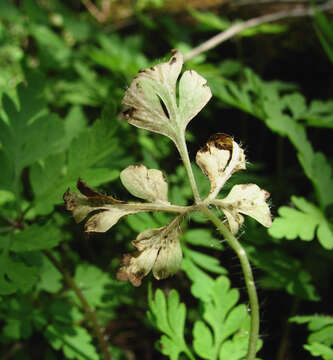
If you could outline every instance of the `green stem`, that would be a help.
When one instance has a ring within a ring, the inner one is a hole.
[[[44,250],[43,252],[59,271],[63,276],[65,280],[75,293],[82,304],[85,311],[91,322],[96,336],[100,344],[100,346],[104,355],[105,360],[112,360],[109,352],[107,343],[105,339],[104,334],[101,328],[98,323],[95,313],[88,303],[86,299],[80,289],[75,282],[67,270],[63,268],[62,264],[48,251]]]
[[[259,306],[257,293],[251,267],[245,251],[241,245],[236,238],[215,214],[204,206],[200,209],[217,228],[237,255],[241,264],[242,269],[244,276],[249,298],[251,313],[251,325],[247,357],[247,360],[254,360],[256,356],[257,348],[257,343],[259,335],[259,325],[260,321],[259,316]]]
[[[183,163],[186,170],[191,187],[195,201],[195,203],[200,203],[201,199],[197,186],[194,176],[191,164],[189,157],[184,134],[182,134],[182,136],[178,138],[177,144],[177,148],[180,154]]]

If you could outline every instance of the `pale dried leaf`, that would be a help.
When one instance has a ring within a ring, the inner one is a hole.
[[[83,181],[79,180],[77,186],[81,193],[70,193],[68,189],[64,195],[64,200],[66,204],[66,209],[72,211],[75,222],[82,222],[92,211],[100,211],[91,217],[87,222],[85,226],[85,232],[104,232],[110,229],[115,224],[116,224],[121,217],[141,211],[142,210],[129,210],[123,207],[125,203],[115,199],[112,197],[101,194],[88,187]]]
[[[266,201],[270,195],[267,191],[260,189],[260,187],[255,184],[243,184],[241,185],[235,185],[226,198],[219,200],[215,200],[214,203],[220,207],[225,214],[229,223],[230,228],[236,233],[241,225],[242,223],[240,213],[250,216],[266,227],[269,227],[273,224],[269,207]]]
[[[244,152],[232,138],[231,136],[224,134],[216,134],[210,138],[203,148],[198,151],[196,157],[196,162],[203,172],[209,179],[211,184],[210,194],[214,197],[217,195],[225,183],[235,171],[246,169],[246,165]]]
[[[211,97],[211,93],[210,89],[206,84],[206,80],[194,71],[186,71],[180,79],[179,90],[179,108],[177,104],[176,84],[183,64],[183,56],[180,52],[176,50],[168,62],[159,64],[149,69],[141,70],[132,82],[123,99],[122,103],[125,107],[123,114],[124,118],[131,124],[141,128],[162,134],[169,137],[177,144],[177,139],[182,136],[188,123],[205,105]]]
[[[155,279],[163,279],[174,274],[180,269],[182,258],[182,252],[179,239],[180,231],[180,222],[182,217],[180,216],[173,220],[167,225],[163,227],[155,229],[149,229],[139,234],[132,244],[137,248],[138,252],[132,256],[128,253],[124,257],[122,266],[119,270],[117,276],[118,280],[129,281],[135,286],[140,286],[143,276],[144,278],[152,269]]]
[[[148,169],[143,165],[130,165],[120,173],[120,178],[123,184],[130,193],[135,196],[139,198],[144,199],[150,202],[157,202],[168,203],[168,185],[164,178],[163,174],[160,170],[152,169]]]

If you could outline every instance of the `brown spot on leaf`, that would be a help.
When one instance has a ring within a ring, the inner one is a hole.
[[[88,197],[105,196],[98,192],[97,192],[86,184],[86,183],[79,178],[77,182],[77,187],[80,192],[84,195]]]
[[[169,60],[169,64],[172,65],[177,62],[177,58],[174,56]]]

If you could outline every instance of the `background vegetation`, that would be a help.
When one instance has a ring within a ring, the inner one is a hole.
[[[177,48],[185,54],[198,45],[241,21],[278,12],[288,14],[272,24],[264,20],[261,25],[238,32],[229,41],[189,59],[185,65],[207,78],[214,96],[206,108],[190,125],[188,139],[191,158],[212,133],[223,132],[232,135],[245,146],[250,172],[235,174],[225,190],[237,183],[256,183],[271,193],[272,211],[276,218],[270,231],[248,218],[239,236],[254,266],[261,305],[262,347],[258,355],[262,359],[333,359],[332,275],[333,217],[332,141],[333,113],[333,32],[329,14],[315,11],[308,2],[262,1],[187,1],[148,0],[126,1],[0,0],[0,228],[0,351],[2,359],[98,359],[109,353],[113,359],[160,359],[164,358],[243,359],[246,353],[247,295],[237,259],[204,217],[193,215],[186,224],[182,238],[184,256],[182,271],[172,278],[163,281],[145,280],[139,289],[114,279],[122,254],[133,249],[130,243],[140,231],[165,224],[171,219],[165,214],[132,214],[107,233],[86,236],[64,208],[62,196],[69,186],[73,190],[79,177],[101,192],[126,200],[128,196],[120,185],[119,172],[128,165],[138,163],[164,171],[170,185],[170,200],[182,206],[191,201],[191,191],[178,155],[167,138],[132,127],[117,117],[126,87],[139,70],[168,58],[169,49]],[[202,194],[208,193],[209,183],[193,165]],[[317,2],[318,9],[330,10],[331,2]]]

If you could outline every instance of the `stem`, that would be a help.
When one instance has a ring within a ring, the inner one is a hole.
[[[102,330],[98,323],[95,313],[88,303],[86,299],[80,289],[75,282],[67,270],[63,268],[62,264],[48,251],[44,250],[43,252],[59,271],[63,276],[65,280],[75,293],[81,302],[85,311],[91,322],[96,336],[97,336],[100,346],[104,355],[105,360],[111,360],[111,358],[105,338]]]
[[[184,58],[185,62],[195,57],[204,52],[208,51],[243,31],[247,29],[255,27],[264,23],[276,21],[285,18],[291,17],[310,16],[314,16],[314,11],[311,7],[303,8],[299,8],[299,7],[291,10],[281,11],[250,19],[241,23],[236,23],[226,30],[216,35],[200,45],[191,50]],[[333,2],[329,2],[322,5],[320,5],[315,8],[319,11],[325,11],[329,10],[333,8]]]
[[[196,204],[200,203],[201,199],[197,186],[194,176],[193,171],[189,157],[184,133],[179,138],[177,142],[177,148],[179,152],[187,174],[191,187],[195,201]]]
[[[241,245],[236,238],[215,214],[204,206],[200,209],[218,229],[222,235],[227,241],[231,248],[234,250],[238,257],[242,268],[248,293],[251,311],[251,326],[249,338],[249,343],[248,347],[247,360],[254,360],[256,356],[257,349],[257,343],[259,335],[259,307],[258,298],[251,267],[245,251]]]

